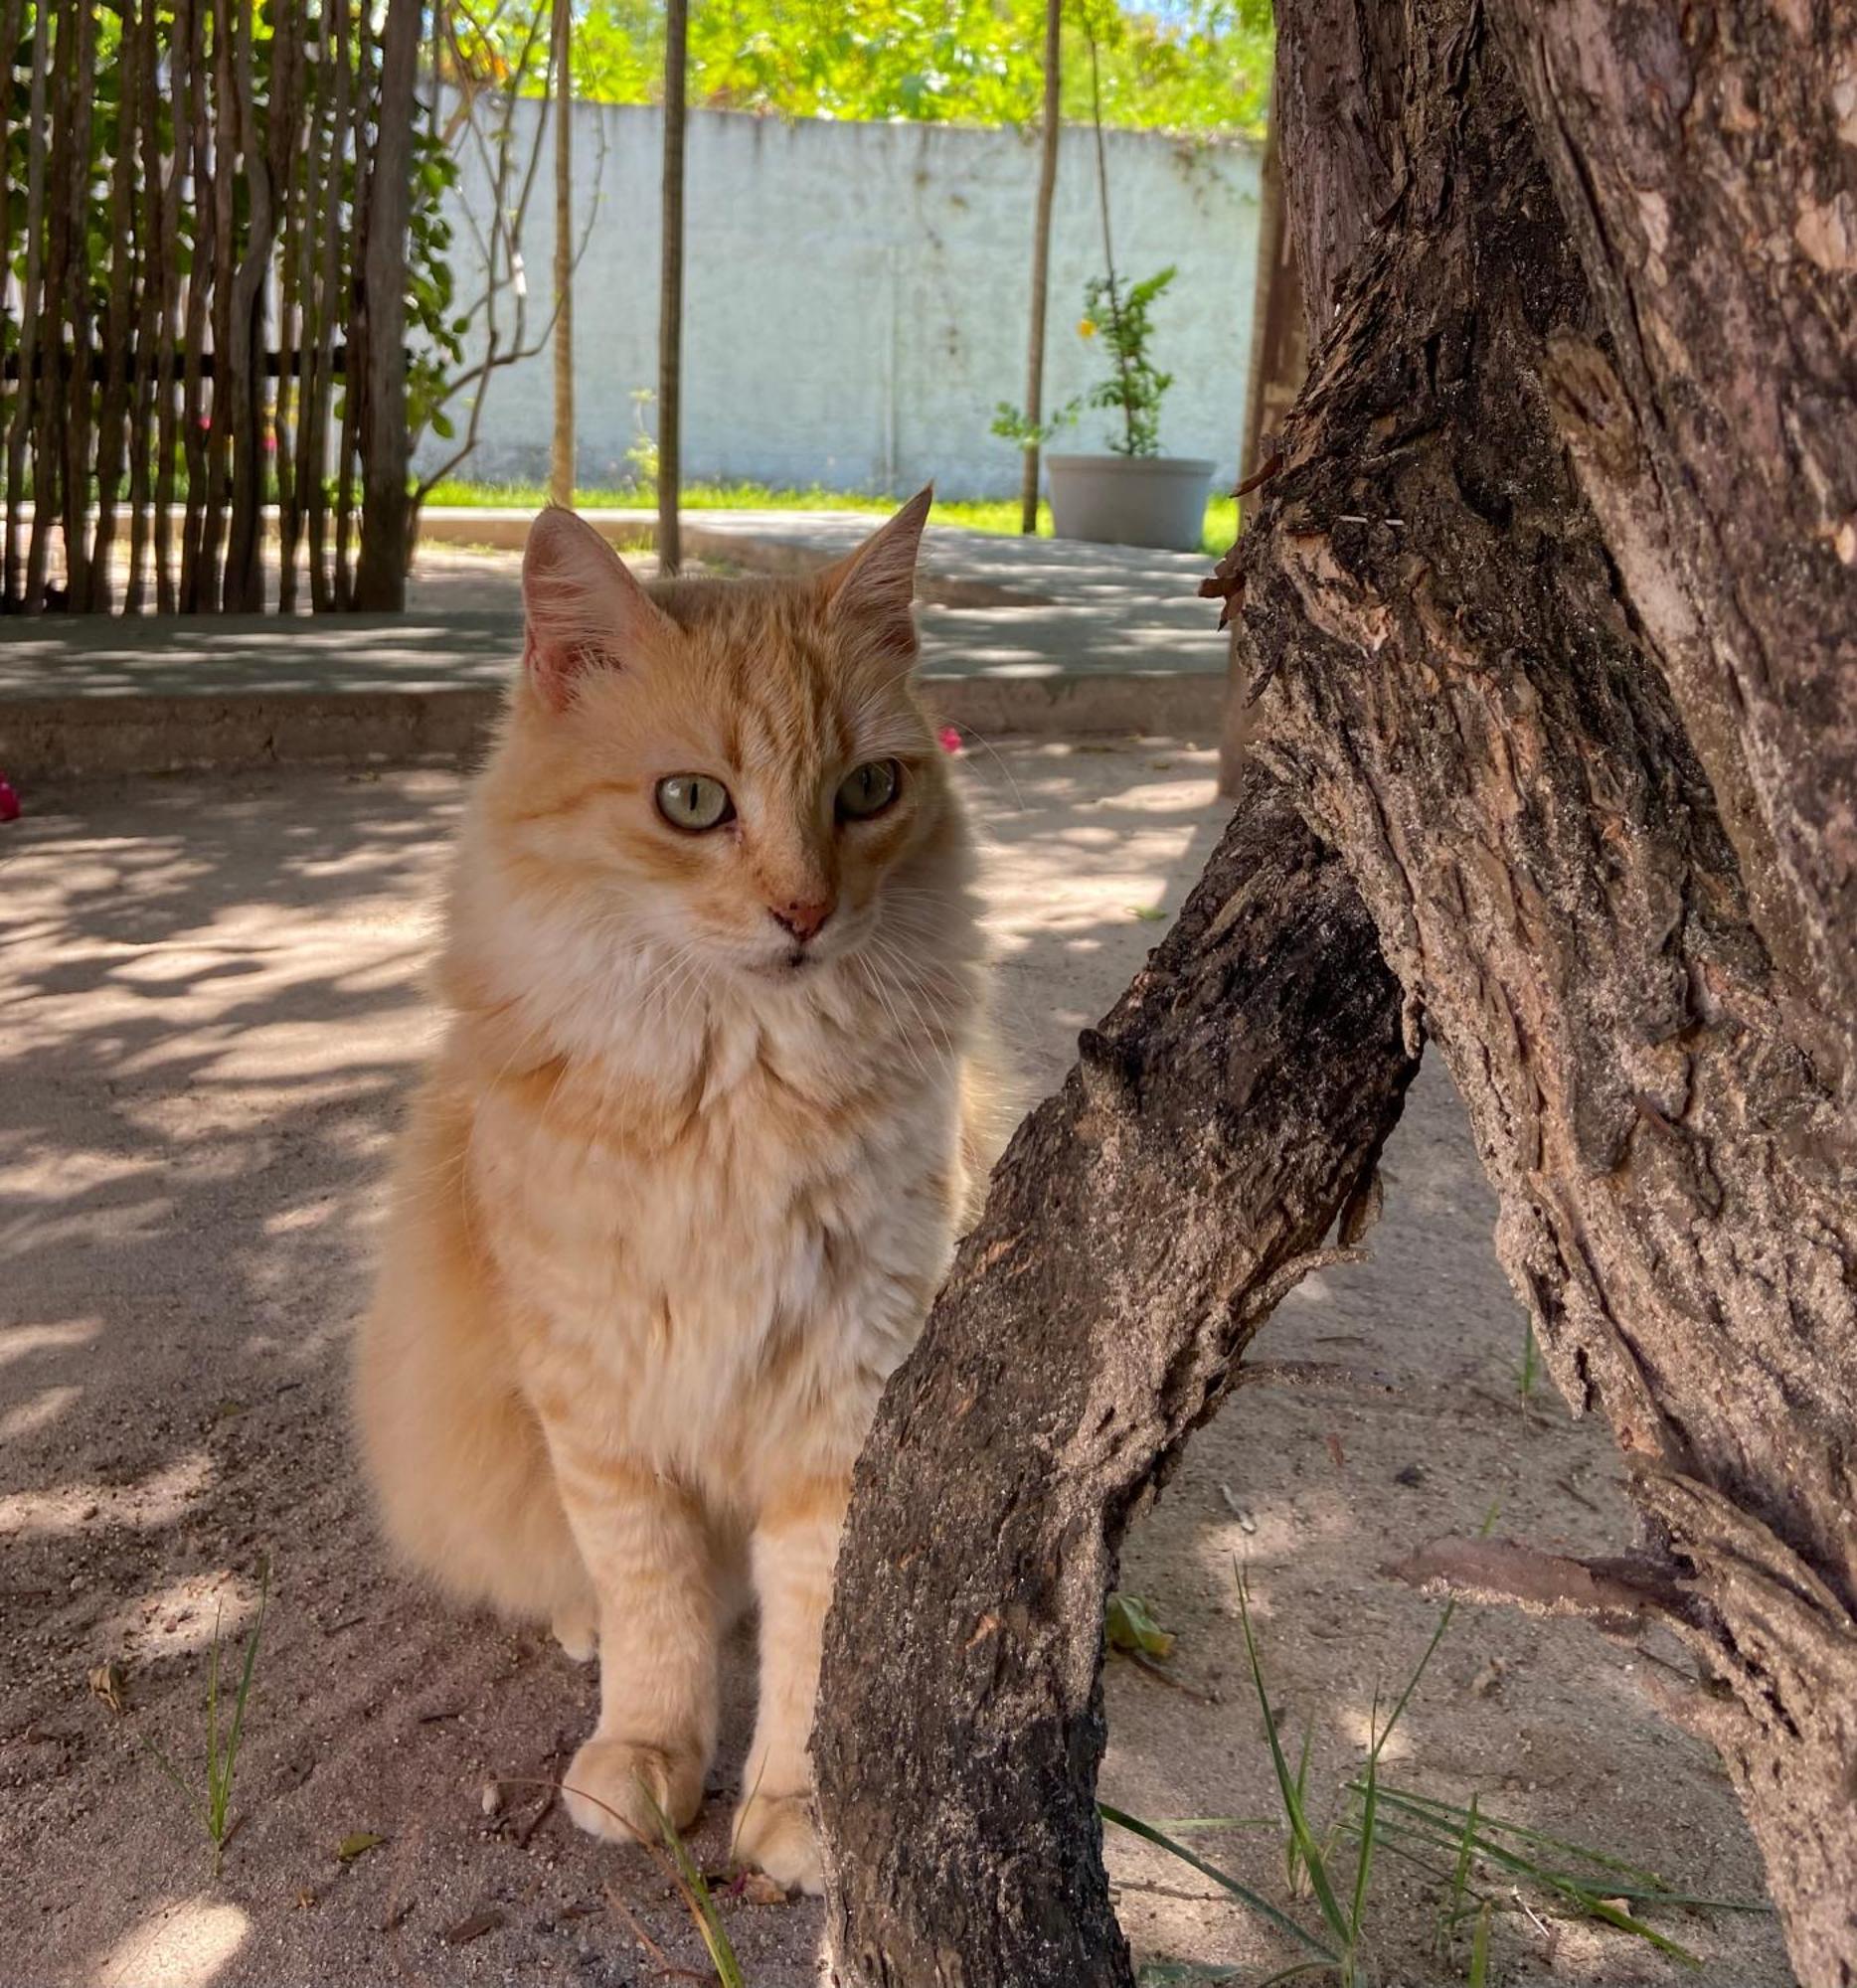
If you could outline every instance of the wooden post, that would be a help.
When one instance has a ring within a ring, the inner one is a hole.
[[[555,95],[555,214],[553,350],[554,416],[551,451],[550,494],[556,505],[573,506],[576,462],[573,315],[572,108],[571,44],[571,8],[568,0],[552,0],[552,60]]]
[[[366,300],[365,386],[360,443],[363,485],[363,528],[357,563],[353,604],[360,609],[398,611],[403,608],[411,550],[410,441],[407,416],[406,296],[417,71],[422,8],[419,0],[389,0],[381,41],[376,137],[368,183],[364,277]]]
[[[1062,0],[1048,0],[1046,24],[1045,84],[1041,162],[1035,227],[1028,367],[1025,410],[1028,423],[1036,429],[1042,417],[1042,396],[1048,298],[1050,234],[1061,133],[1061,34]],[[1023,467],[1021,533],[1036,534],[1041,448],[1035,438],[1025,449]]]
[[[662,246],[659,350],[658,514],[657,547],[660,574],[675,575],[681,563],[679,504],[680,474],[680,414],[687,8],[687,0],[667,0],[662,188]]]

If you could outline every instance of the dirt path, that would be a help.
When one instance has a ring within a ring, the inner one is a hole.
[[[657,1977],[607,1888],[679,1965],[699,1957],[687,1918],[649,1862],[579,1838],[532,1788],[590,1724],[593,1682],[540,1638],[449,1615],[386,1570],[371,1538],[342,1420],[344,1340],[361,1297],[386,1137],[430,1024],[418,984],[457,779],[410,772],[227,777],[45,799],[0,844],[0,1988],[115,1982],[124,1988],[648,1981]],[[1114,1664],[1105,1797],[1150,1818],[1269,1814],[1268,1759],[1239,1641],[1233,1557],[1247,1563],[1279,1721],[1293,1745],[1314,1722],[1312,1784],[1323,1800],[1358,1755],[1376,1685],[1404,1681],[1437,1612],[1377,1575],[1381,1563],[1435,1532],[1473,1529],[1496,1500],[1503,1530],[1543,1543],[1605,1549],[1627,1535],[1610,1446],[1546,1394],[1516,1395],[1523,1324],[1489,1252],[1491,1211],[1454,1096],[1429,1068],[1388,1160],[1388,1210],[1367,1262],[1305,1283],[1259,1344],[1260,1375],[1203,1436],[1131,1547],[1123,1578],[1180,1637],[1173,1667],[1194,1696]],[[1670,1656],[1621,1650],[1581,1628],[1461,1611],[1389,1753],[1403,1780],[1623,1853],[1702,1893],[1757,1893],[1759,1869],[1714,1760],[1661,1722],[1642,1688]],[[1109,751],[1043,746],[972,759],[997,849],[989,874],[1007,1008],[1033,1085],[1056,1080],[1077,1028],[1108,1005],[1190,883],[1218,824],[1206,754],[1147,744]],[[1788,1980],[1771,1918],[1678,1914],[1659,1923],[1706,1959],[1697,1977],[1621,1936],[1509,1912],[1497,1931],[1493,1980],[1777,1986]],[[264,1554],[273,1581],[222,1879],[212,1883],[206,1838],[147,1749],[199,1770],[208,1648],[249,1630]],[[1140,1953],[1281,1967],[1293,1954],[1182,1865],[1116,1839],[1123,1919]],[[1389,1982],[1462,1980],[1464,1960],[1436,1961],[1421,1874],[1387,1861],[1376,1889],[1377,1951]],[[769,1988],[814,1980],[815,1909],[727,1904],[749,1981]],[[1280,1901],[1281,1844],[1266,1830],[1196,1837],[1200,1849]],[[718,1792],[731,1784],[747,1735],[738,1649]],[[106,1662],[121,1685],[117,1713],[86,1682]],[[336,1846],[360,1834],[384,1839],[343,1865]],[[714,1864],[725,1850],[713,1821],[697,1847]]]

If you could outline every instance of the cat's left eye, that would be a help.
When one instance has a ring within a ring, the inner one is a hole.
[[[836,811],[841,820],[867,820],[883,813],[895,800],[901,785],[901,767],[894,758],[868,762],[855,768],[841,783],[836,793]]]

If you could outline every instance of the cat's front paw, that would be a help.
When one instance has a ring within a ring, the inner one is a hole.
[[[705,1761],[695,1749],[662,1748],[595,1737],[581,1747],[571,1764],[562,1789],[570,1816],[581,1829],[609,1840],[657,1843],[661,1832],[651,1807],[651,1799],[680,1831],[695,1820],[702,1803]]]
[[[733,1844],[735,1858],[744,1865],[753,1866],[789,1891],[798,1890],[812,1896],[823,1895],[822,1862],[807,1797],[795,1794],[780,1796],[756,1795],[747,1800],[736,1816]]]

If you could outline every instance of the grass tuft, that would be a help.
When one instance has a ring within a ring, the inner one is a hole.
[[[707,1952],[721,1988],[746,1988],[745,1976],[710,1888],[680,1834],[641,1776],[637,1783],[659,1829],[665,1851],[670,1858],[675,1881]]]
[[[1437,1888],[1439,1950],[1446,1959],[1466,1923],[1471,1934],[1465,1979],[1470,1988],[1487,1988],[1495,1914],[1512,1910],[1535,1916],[1521,1890],[1531,1887],[1548,1910],[1608,1925],[1688,1967],[1701,1965],[1696,1954],[1640,1917],[1641,1909],[1767,1910],[1763,1902],[1689,1895],[1617,1857],[1490,1814],[1475,1793],[1462,1805],[1392,1785],[1381,1774],[1382,1756],[1456,1612],[1450,1602],[1384,1721],[1376,1692],[1365,1761],[1341,1786],[1327,1829],[1317,1833],[1307,1789],[1312,1733],[1306,1728],[1292,1774],[1268,1695],[1246,1575],[1236,1574],[1245,1647],[1270,1752],[1280,1814],[1285,1850],[1285,1885],[1292,1905],[1305,1883],[1320,1924],[1312,1928],[1155,1826],[1101,1804],[1102,1820],[1154,1844],[1209,1879],[1311,1955],[1269,1978],[1271,1983],[1320,1976],[1343,1988],[1366,1988],[1373,1880],[1379,1863],[1388,1858],[1420,1871]],[[1212,1981],[1232,1978],[1228,1972],[1166,1961],[1143,1971],[1143,1981]],[[1260,1826],[1260,1818],[1199,1818],[1168,1825],[1176,1833]]]
[[[258,1610],[247,1645],[229,1727],[222,1733],[221,1702],[222,1608],[217,1608],[209,1666],[205,1773],[203,1781],[191,1783],[150,1740],[142,1742],[180,1794],[188,1809],[199,1814],[213,1849],[215,1878],[222,1870],[224,1850],[234,1828],[231,1809],[238,1760],[267,1603],[269,1567],[267,1558],[260,1558]]]

